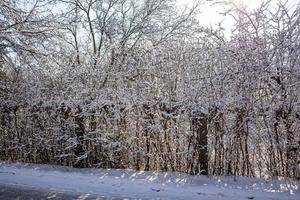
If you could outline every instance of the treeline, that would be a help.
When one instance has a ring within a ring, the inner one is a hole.
[[[19,1],[4,0],[0,4],[0,160],[66,165],[77,167],[132,168],[138,170],[178,171],[193,174],[258,176],[284,176],[299,178],[300,166],[300,108],[299,104],[300,84],[300,5],[289,10],[285,4],[279,3],[276,9],[270,7],[270,2],[264,3],[257,9],[251,11],[233,4],[224,2],[226,13],[234,17],[236,23],[229,40],[225,35],[222,26],[214,29],[201,27],[196,21],[197,11],[202,8],[200,3],[179,11],[172,0],[161,0],[134,1],[126,0],[95,0],[33,1],[32,7],[22,7]],[[60,5],[63,9],[50,12],[51,8]]]
[[[33,107],[28,110],[20,109],[3,108],[1,126],[1,156],[2,160],[9,159],[27,162],[59,164],[80,167],[129,168],[140,170],[180,171],[195,174],[199,173],[202,165],[207,170],[208,157],[206,148],[201,149],[202,145],[207,146],[207,117],[194,113],[188,113],[189,108],[184,108],[164,102],[157,102],[153,104],[133,105],[126,105],[104,104],[94,107],[86,105],[85,109],[79,106],[75,107],[60,105],[54,107],[50,106],[46,107],[42,104]]]

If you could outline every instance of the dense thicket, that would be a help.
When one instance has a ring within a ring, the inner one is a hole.
[[[282,176],[299,177],[300,165],[300,108],[299,104],[300,84],[300,6],[289,9],[283,4],[279,3],[276,9],[268,7],[269,2],[250,12],[233,4],[225,4],[226,13],[235,19],[235,27],[229,39],[224,36],[222,27],[216,29],[200,27],[195,17],[202,4],[195,4],[189,8],[178,10],[173,0],[59,0],[55,1],[37,0],[23,5],[21,0],[1,0],[0,8],[0,160],[5,160],[66,165],[78,167],[130,168],[141,170],[179,171],[195,174],[259,176]]]

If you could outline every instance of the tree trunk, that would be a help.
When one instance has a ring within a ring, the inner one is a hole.
[[[85,152],[83,146],[83,142],[85,130],[84,125],[84,118],[82,115],[82,111],[79,105],[75,113],[75,120],[76,128],[75,126],[76,141],[77,143],[75,149],[76,162],[74,163],[74,167],[81,168],[85,167],[84,166],[84,158]]]
[[[194,171],[195,174],[199,174],[206,175],[208,174],[208,146],[207,148],[208,142],[207,138],[208,134],[208,126],[207,117],[204,113],[196,112],[192,118],[192,131],[196,134],[196,138],[195,149],[197,153],[197,165],[195,170]]]

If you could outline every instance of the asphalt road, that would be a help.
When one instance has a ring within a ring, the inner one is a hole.
[[[0,184],[0,200],[114,200],[129,199],[129,198],[107,197],[100,196],[89,194],[78,194],[63,192],[47,191],[29,187],[12,185],[6,185]]]

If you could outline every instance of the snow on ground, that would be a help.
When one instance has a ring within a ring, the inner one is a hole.
[[[300,196],[299,181],[295,181],[288,179],[283,179],[272,180],[253,178],[231,177],[217,177],[191,176],[184,173],[162,172],[148,172],[129,170],[103,169],[76,169],[68,167],[45,165],[0,163],[0,184],[23,186],[31,187],[43,190],[49,190],[61,192],[94,194],[98,195],[136,199],[162,199],[191,200],[195,199],[208,200],[241,200],[245,199],[276,200],[299,200]]]

